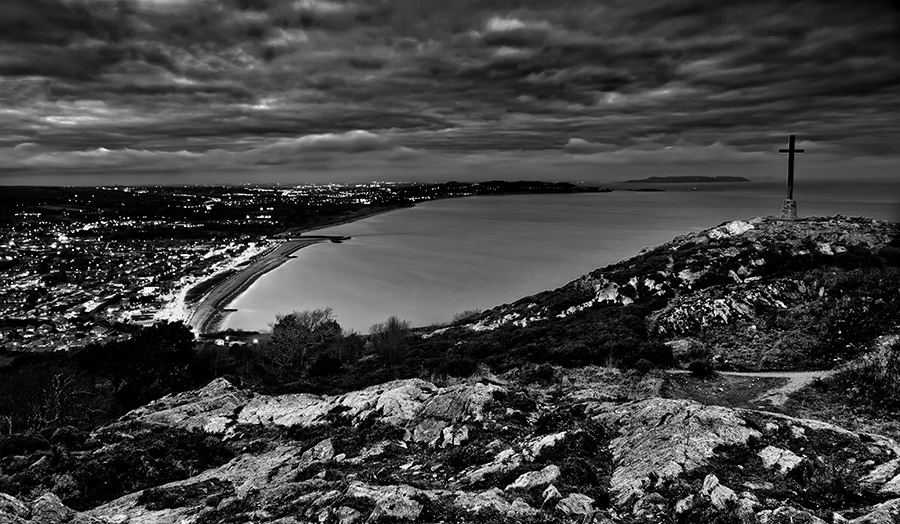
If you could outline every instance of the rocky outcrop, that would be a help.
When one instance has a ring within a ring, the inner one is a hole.
[[[459,328],[479,331],[494,330],[503,325],[526,327],[542,323],[565,322],[605,306],[652,308],[648,326],[655,338],[665,341],[695,340],[733,365],[753,369],[786,369],[807,362],[811,348],[829,341],[816,338],[816,313],[849,306],[841,301],[871,301],[876,315],[879,301],[872,290],[847,292],[849,288],[829,278],[835,268],[877,267],[892,263],[897,247],[900,229],[896,223],[838,216],[811,218],[789,221],[763,217],[728,222],[707,230],[685,235],[626,260],[589,273],[557,289],[540,293],[488,311]],[[797,313],[789,315],[798,327],[772,321],[781,313]],[[820,269],[826,272],[818,278],[812,271]]]
[[[529,519],[568,522],[704,522],[726,517],[746,522],[814,521],[826,513],[832,522],[888,522],[898,511],[896,487],[900,473],[900,446],[888,438],[852,432],[826,423],[758,411],[733,409],[657,397],[611,400],[605,395],[587,395],[586,389],[610,390],[623,375],[594,369],[559,371],[561,381],[550,386],[523,385],[510,380],[463,383],[443,388],[421,380],[396,381],[340,396],[289,395],[257,396],[220,380],[195,392],[169,396],[132,413],[112,427],[122,439],[139,422],[145,428],[172,426],[207,431],[209,436],[234,447],[234,459],[176,481],[147,487],[84,512],[73,511],[49,493],[30,501],[0,495],[0,523],[51,522],[105,524],[248,521],[264,524],[303,522],[345,523],[466,521],[511,523]],[[467,439],[446,437],[466,427]],[[207,424],[220,416],[224,425]]]

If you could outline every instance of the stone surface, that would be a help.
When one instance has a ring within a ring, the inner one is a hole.
[[[539,458],[544,452],[549,450],[561,443],[568,436],[566,431],[545,435],[538,438],[527,443],[525,447],[528,452],[528,457],[533,460]]]
[[[46,524],[63,524],[69,522],[74,516],[76,512],[64,505],[58,497],[52,493],[47,493],[35,500],[32,505],[31,517],[32,521],[40,522]]]
[[[663,480],[673,478],[705,464],[718,446],[746,444],[748,438],[761,436],[759,432],[748,427],[743,419],[730,409],[714,406],[705,406],[692,401],[655,398],[614,407],[596,417],[618,429],[618,436],[609,443],[615,467],[610,482],[610,490],[616,504],[625,504],[644,495],[643,489],[650,484],[651,476]]]
[[[418,518],[423,508],[422,503],[417,499],[421,497],[432,498],[431,493],[405,485],[394,485],[382,486],[370,485],[359,482],[352,482],[347,490],[347,497],[366,499],[374,503],[375,507],[368,519],[369,522],[377,522],[382,519],[406,520],[413,521]]]
[[[549,465],[539,471],[534,471],[525,473],[520,476],[512,483],[506,486],[506,490],[518,489],[529,490],[538,487],[546,486],[558,480],[560,476],[561,472],[559,467],[555,465]]]
[[[0,493],[0,514],[5,514],[11,517],[16,517],[24,519],[30,518],[31,510],[29,506],[20,500],[10,495],[4,493]]]
[[[511,502],[506,499],[504,493],[498,487],[479,492],[469,492],[459,491],[454,494],[453,505],[470,513],[478,514],[487,511],[491,511],[514,518],[519,518],[538,514],[537,510],[518,497]]]
[[[523,461],[522,455],[508,448],[497,454],[492,461],[484,465],[471,468],[462,474],[467,482],[472,483],[480,481],[489,475],[511,471],[520,465]]]
[[[798,456],[791,451],[772,446],[768,446],[757,453],[761,459],[765,468],[771,469],[775,469],[782,475],[791,471],[803,462],[803,458]]]
[[[719,480],[714,474],[709,474],[704,479],[700,494],[708,498],[713,506],[721,510],[727,508],[730,503],[737,501],[738,497],[733,490],[720,484]]]
[[[783,506],[772,510],[765,510],[756,514],[756,519],[759,524],[781,524],[785,523],[798,524],[826,524],[825,521],[807,511],[798,509],[788,506]]]
[[[249,392],[236,387],[224,378],[218,378],[198,390],[168,395],[130,412],[124,419],[187,429],[200,429],[213,433],[223,433],[237,409],[245,405],[253,395]]]
[[[594,499],[585,495],[577,493],[573,493],[564,498],[557,503],[556,509],[566,515],[575,516],[588,516],[594,513],[593,505]]]
[[[900,521],[900,498],[895,498],[877,505],[868,513],[855,519],[850,520],[850,524],[895,524]]]
[[[551,507],[557,503],[558,501],[562,499],[562,495],[555,485],[551,484],[543,491],[541,496],[542,502],[542,507]]]

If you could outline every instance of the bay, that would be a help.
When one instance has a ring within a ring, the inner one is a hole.
[[[682,234],[708,228],[730,220],[778,214],[784,189],[778,184],[746,183],[742,184],[700,184],[696,188],[667,185],[665,192],[622,191],[560,195],[523,195],[472,197],[428,202],[315,233],[352,236],[343,244],[323,243],[299,250],[294,259],[261,277],[228,307],[238,309],[227,317],[222,328],[264,330],[277,314],[331,306],[342,327],[366,333],[371,325],[395,315],[417,326],[446,322],[456,313],[470,309],[485,309],[564,284],[596,268],[630,257],[645,247],[658,245]],[[798,208],[801,216],[840,215],[896,220],[898,213],[896,186],[860,186],[851,191],[841,184],[808,186]]]

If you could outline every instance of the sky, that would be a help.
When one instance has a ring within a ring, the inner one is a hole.
[[[787,135],[798,135],[797,176],[808,179],[892,181],[900,176],[900,3],[888,0],[584,0],[1,0],[0,15],[0,184],[119,184],[364,182],[374,180],[431,180],[528,179],[606,182],[649,176],[686,175],[735,175],[774,180],[784,178]]]

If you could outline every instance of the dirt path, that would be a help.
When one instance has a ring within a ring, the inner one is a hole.
[[[752,402],[765,402],[775,406],[783,406],[789,395],[801,389],[816,380],[832,376],[837,371],[833,370],[824,370],[822,371],[779,371],[757,372],[717,372],[724,376],[754,378],[773,378],[787,380],[783,384],[769,389],[755,398]],[[686,374],[691,372],[684,370],[667,370],[671,374]]]

